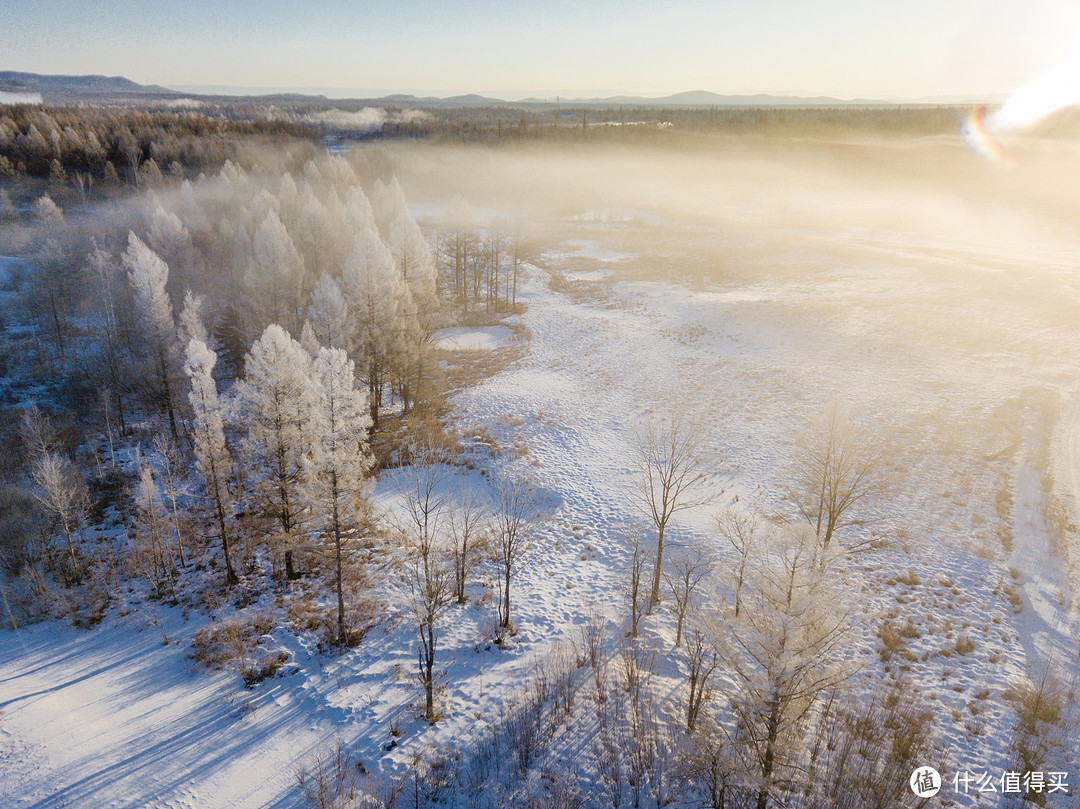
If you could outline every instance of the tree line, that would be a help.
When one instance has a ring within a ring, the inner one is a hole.
[[[164,177],[180,178],[218,171],[227,160],[251,166],[258,148],[302,148],[310,159],[318,145],[315,133],[301,123],[263,117],[244,118],[187,110],[157,110],[128,106],[99,107],[85,106],[55,107],[16,105],[5,107],[0,116],[0,180],[33,177],[50,179],[56,185],[70,184],[86,200],[96,188],[113,187],[123,184],[151,187],[161,186]]]

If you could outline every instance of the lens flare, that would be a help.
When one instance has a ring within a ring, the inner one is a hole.
[[[1008,155],[997,135],[993,119],[984,106],[977,106],[965,121],[962,127],[962,134],[972,148],[983,157],[994,162],[1007,162]]]
[[[1001,138],[1008,135],[1022,133],[1053,113],[1080,100],[1080,58],[1074,58],[1042,75],[1018,89],[1001,107],[991,113],[981,106],[976,108],[964,123],[962,131],[969,144],[981,155],[993,161],[1005,161],[1007,157]]]

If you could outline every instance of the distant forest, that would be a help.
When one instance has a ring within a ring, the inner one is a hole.
[[[105,107],[13,105],[0,108],[0,179],[37,178],[87,198],[97,191],[122,185],[157,187],[166,175],[180,180],[218,171],[227,160],[249,169],[257,162],[261,147],[272,146],[293,152],[296,167],[311,158],[320,140],[420,139],[441,142],[496,145],[525,141],[593,141],[708,146],[714,137],[751,135],[839,138],[864,135],[919,137],[956,134],[969,109],[956,106],[689,108],[510,105],[472,106],[431,105],[382,106],[385,121],[369,126],[355,126],[318,114],[327,108],[301,99],[278,102],[229,102],[194,108],[174,108],[118,105]],[[1049,137],[1073,137],[1080,133],[1080,114],[1069,109],[1044,124],[1039,133]],[[334,108],[350,114],[380,102],[341,101]]]

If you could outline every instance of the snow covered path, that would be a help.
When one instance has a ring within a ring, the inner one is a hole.
[[[318,746],[348,730],[355,706],[335,707],[327,696],[341,691],[337,678],[321,677],[321,664],[284,632],[274,632],[292,652],[288,675],[246,692],[233,672],[210,674],[189,659],[192,624],[184,622],[177,611],[160,611],[160,625],[172,642],[165,647],[161,632],[137,613],[88,632],[50,624],[0,633],[0,785],[0,806],[10,809],[290,809],[296,805],[295,769]]]

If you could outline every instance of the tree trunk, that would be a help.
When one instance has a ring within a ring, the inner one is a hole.
[[[347,638],[344,615],[345,610],[343,594],[342,547],[338,506],[338,495],[337,474],[335,470],[331,476],[331,489],[333,501],[332,515],[335,540],[336,566],[336,581],[338,614],[337,618],[339,638],[339,642],[342,647],[346,646]]]
[[[433,630],[433,624],[429,621],[426,627],[427,632],[426,647],[424,651],[426,668],[425,672],[426,710],[425,716],[429,722],[433,722],[435,718],[433,694],[434,635]]]
[[[665,525],[661,524],[658,528],[657,549],[657,555],[653,578],[652,590],[650,597],[650,614],[652,607],[660,604],[660,588],[664,533]]]
[[[214,490],[216,510],[221,534],[222,545],[227,574],[227,585],[231,586],[238,583],[238,578],[232,566],[230,554],[230,546],[226,523],[226,517],[221,495],[221,482],[218,477],[216,465],[211,461],[210,470]]]
[[[504,588],[503,611],[501,626],[508,629],[510,625],[510,588],[511,582],[510,567],[508,563],[505,571]]]
[[[775,748],[778,732],[780,703],[778,695],[774,693],[770,708],[770,713],[767,728],[765,755],[762,764],[762,770],[763,784],[758,794],[757,809],[767,809],[770,792],[770,780],[773,771],[775,759]]]

